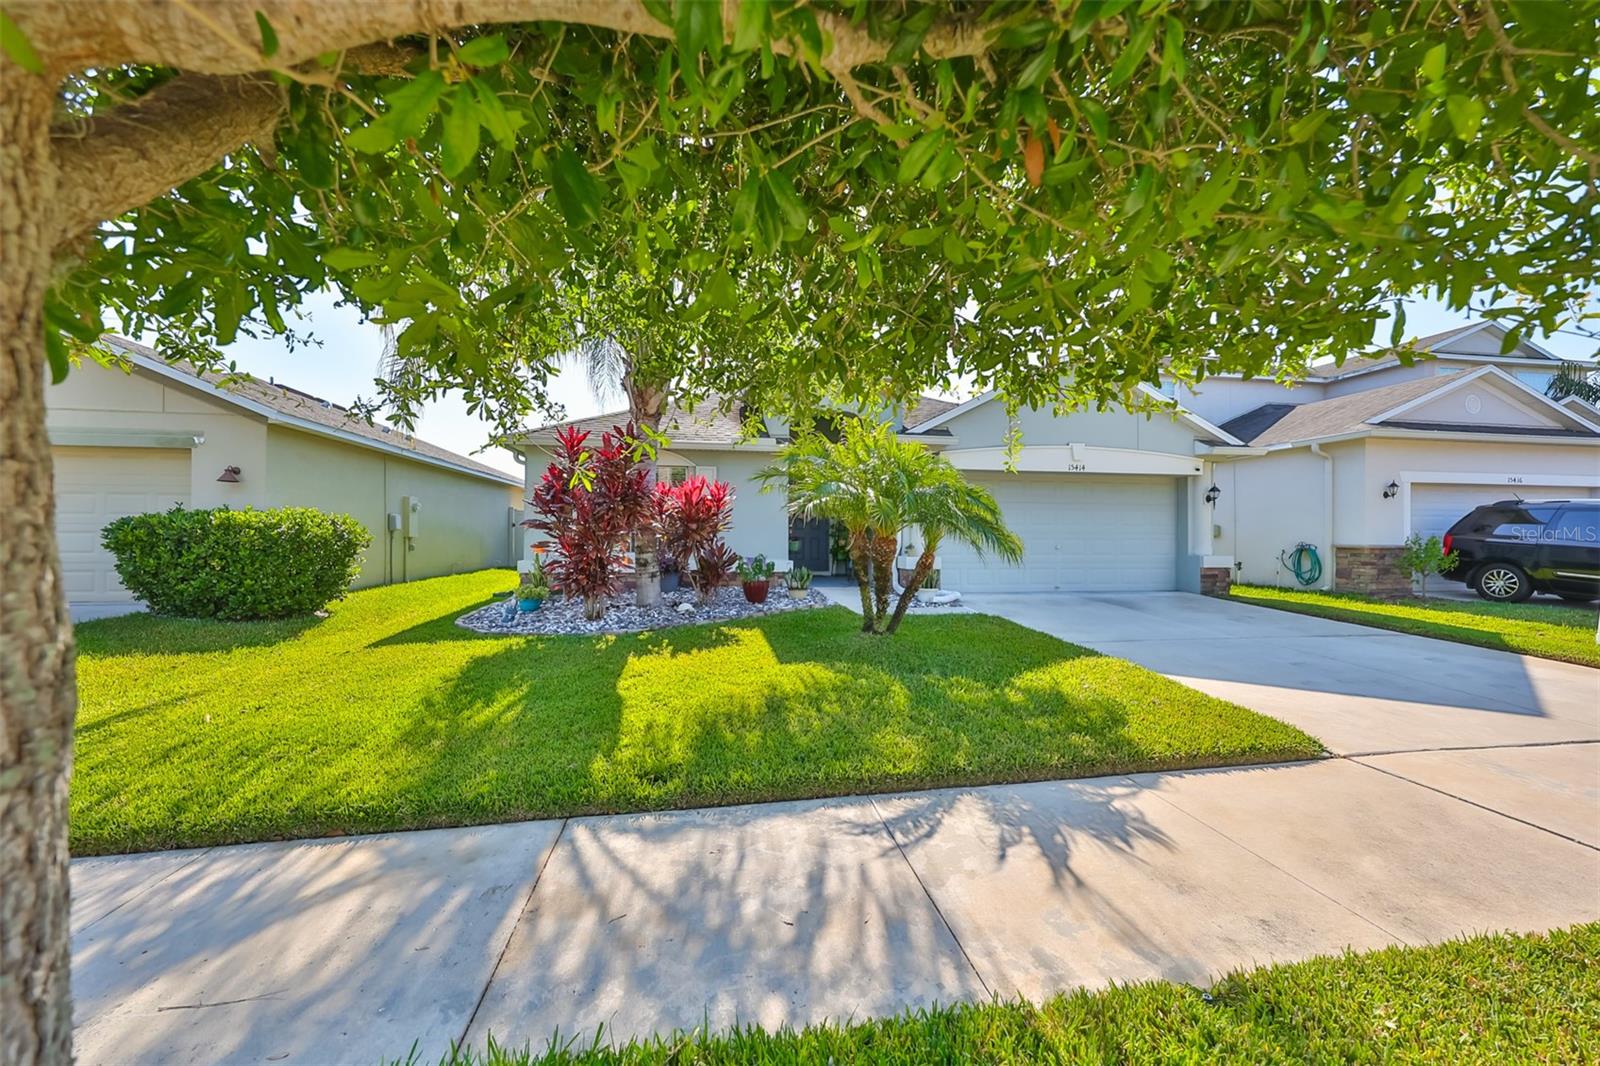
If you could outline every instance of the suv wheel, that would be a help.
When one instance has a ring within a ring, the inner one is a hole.
[[[1514,564],[1496,562],[1483,565],[1473,577],[1472,583],[1481,598],[1494,602],[1522,602],[1529,598],[1533,592],[1531,581],[1526,572]]]

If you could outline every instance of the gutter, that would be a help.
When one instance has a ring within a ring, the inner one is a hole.
[[[1322,591],[1332,590],[1334,580],[1334,474],[1333,457],[1322,450],[1321,443],[1312,443],[1308,446],[1311,453],[1323,460],[1324,470],[1324,522],[1326,558],[1323,568],[1324,580]]]

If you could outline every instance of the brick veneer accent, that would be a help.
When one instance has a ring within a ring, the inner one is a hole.
[[[1400,568],[1399,561],[1404,549],[1397,546],[1370,547],[1358,546],[1335,546],[1335,590],[1352,591],[1380,597],[1403,598],[1413,594],[1411,577]]]
[[[1228,596],[1234,571],[1232,567],[1202,567],[1199,572],[1200,582],[1200,591],[1202,595],[1223,597]]]

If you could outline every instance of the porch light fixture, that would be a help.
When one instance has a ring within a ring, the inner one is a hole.
[[[1396,481],[1392,480],[1384,489],[1382,494],[1384,499],[1391,499],[1398,495],[1400,487]]]
[[[1214,483],[1206,492],[1204,498],[1206,503],[1211,504],[1215,504],[1220,497],[1221,491],[1217,485]]]
[[[240,483],[241,467],[230,465],[225,467],[222,473],[216,480],[223,483]]]

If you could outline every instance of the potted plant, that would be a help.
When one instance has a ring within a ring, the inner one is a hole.
[[[811,570],[803,566],[796,565],[789,570],[785,578],[785,582],[790,598],[796,600],[806,599],[813,577]]]
[[[518,612],[526,613],[538,610],[544,601],[550,599],[551,591],[548,576],[540,560],[536,559],[533,567],[521,576],[517,596]]]
[[[660,576],[660,588],[662,593],[676,591],[680,586],[680,575],[679,564],[676,558],[667,552],[663,551],[658,553]]]
[[[751,559],[739,563],[739,574],[745,598],[749,603],[760,604],[766,601],[770,587],[770,580],[777,567],[762,554],[758,554]]]

